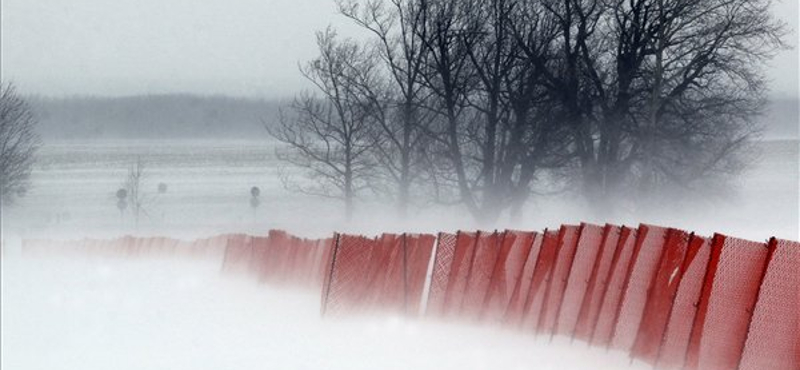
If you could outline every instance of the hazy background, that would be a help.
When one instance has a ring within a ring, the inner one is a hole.
[[[399,221],[384,199],[360,199],[354,221],[345,221],[340,201],[307,196],[286,190],[279,178],[279,171],[295,171],[276,159],[277,147],[262,126],[274,124],[281,106],[297,92],[310,87],[296,66],[317,56],[314,32],[331,24],[344,34],[359,37],[361,32],[337,15],[334,0],[0,0],[0,74],[27,98],[39,118],[39,130],[44,141],[31,174],[32,187],[2,218],[2,367],[12,369],[220,369],[224,368],[437,369],[650,369],[618,352],[590,349],[581,343],[554,343],[522,333],[386,318],[349,322],[322,321],[318,316],[319,293],[301,294],[232,278],[220,279],[218,261],[183,263],[176,261],[91,261],[17,258],[23,238],[112,237],[127,234],[156,234],[189,239],[231,232],[262,234],[275,227],[308,237],[329,236],[333,230],[366,233],[474,229],[479,227],[462,206],[415,204],[405,219]],[[771,103],[761,119],[766,129],[750,169],[731,186],[736,191],[722,202],[717,198],[675,202],[636,214],[589,216],[574,193],[534,197],[516,223],[503,219],[495,226],[531,230],[584,221],[635,225],[644,222],[684,228],[705,235],[719,232],[760,241],[773,236],[798,240],[800,171],[798,126],[798,50],[780,52],[770,68]],[[139,159],[145,164],[145,214],[139,223],[116,207],[115,192],[122,187],[131,164]],[[800,29],[797,0],[779,1],[774,13],[795,30]],[[251,186],[261,187],[261,205],[255,211],[249,204]],[[799,44],[796,30],[790,39],[794,47]],[[156,190],[161,182],[169,188],[163,193]]]
[[[337,15],[334,0],[114,0],[3,0],[2,5],[2,58],[3,78],[15,81],[23,93],[61,96],[68,95],[126,95],[172,93],[224,94],[253,97],[281,97],[290,95],[308,85],[296,70],[298,62],[311,60],[316,54],[314,32],[332,24],[345,35],[358,35],[362,32]],[[776,56],[769,74],[775,96],[798,97],[798,54],[796,48]],[[775,14],[797,31],[799,13],[797,0],[776,1]],[[791,39],[797,45],[796,31]]]
[[[14,228],[22,235],[120,234],[138,232],[196,235],[228,231],[264,232],[271,227],[284,227],[298,233],[327,234],[334,228],[368,232],[409,229],[426,231],[476,227],[459,207],[435,207],[422,203],[402,224],[388,216],[385,203],[364,201],[354,223],[343,222],[338,201],[305,196],[287,191],[277,177],[282,164],[275,159],[274,145],[263,126],[275,123],[281,107],[298,91],[311,87],[298,71],[298,65],[316,56],[315,32],[331,25],[346,35],[360,37],[363,33],[337,14],[333,0],[67,0],[2,0],[2,79],[13,83],[27,97],[40,119],[39,130],[45,142],[32,173],[32,189],[6,217],[4,226]],[[697,202],[687,209],[684,204],[628,218],[597,218],[589,221],[637,223],[643,221],[684,227],[709,234],[717,230],[759,240],[774,235],[798,239],[798,73],[798,50],[794,48],[777,54],[768,73],[772,90],[767,113],[760,119],[766,129],[754,166],[733,186],[739,192],[723,205],[713,200]],[[129,165],[142,157],[149,169],[146,187],[164,182],[170,186],[168,194],[152,201],[141,229],[122,217],[114,205],[114,192],[120,187]],[[528,206],[522,222],[497,225],[533,229],[588,219],[585,209],[567,197],[539,197]],[[774,14],[797,31],[800,16],[797,1],[777,1]],[[262,187],[263,205],[256,214],[248,206],[249,188],[256,185]],[[794,30],[789,43],[798,45],[798,34]]]

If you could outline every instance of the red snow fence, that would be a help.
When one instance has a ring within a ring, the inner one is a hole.
[[[193,259],[210,259],[221,260],[221,271],[226,274],[243,274],[252,276],[262,282],[316,289],[321,289],[330,267],[333,239],[303,239],[279,230],[270,230],[267,236],[252,236],[241,234],[228,234],[202,239],[187,241],[161,237],[136,237],[128,236],[112,239],[86,239],[67,241],[28,239],[22,241],[22,254],[26,256],[64,256],[88,258],[112,258],[129,259],[162,258]],[[427,261],[427,256],[418,254],[418,242],[415,238],[409,248],[409,258],[416,260],[422,258]],[[415,287],[424,285],[424,279],[413,283]],[[432,243],[435,238],[430,237]]]
[[[112,239],[85,239],[66,241],[61,241],[41,239],[22,239],[22,254],[26,256],[62,256],[135,259],[136,258],[174,258],[195,259],[216,258],[224,253],[230,236],[223,235],[209,238],[190,241],[161,237],[134,237],[128,236]]]
[[[243,274],[252,276],[261,282],[279,285],[321,289],[324,282],[332,247],[333,239],[306,239],[297,237],[280,230],[271,230],[266,236],[228,235],[222,263],[222,272],[228,274]]]
[[[678,229],[642,224],[635,228],[613,225],[566,225],[542,232],[506,231],[441,233],[435,238],[429,235],[419,258],[412,262],[407,257],[405,235],[386,235],[376,238],[337,234],[322,293],[322,315],[329,316],[380,311],[410,315],[423,313],[426,318],[499,325],[550,337],[559,336],[629,353],[633,359],[648,363],[659,369],[714,370],[753,369],[800,370],[800,243],[772,239],[767,243],[742,240],[718,234],[711,239]]]
[[[800,243],[775,239],[763,243],[717,234],[709,238],[679,229],[642,224],[635,228],[607,224],[603,226],[582,223],[539,232],[510,230],[423,234],[385,234],[375,237],[341,234],[325,239],[303,239],[275,229],[266,236],[224,235],[190,242],[158,237],[146,238],[125,237],[108,240],[85,239],[75,241],[23,240],[24,255],[57,255],[123,258],[173,257],[184,258],[219,258],[223,274],[245,274],[265,283],[300,287],[321,292],[321,314],[327,317],[370,314],[386,314],[501,326],[528,333],[583,341],[595,346],[628,352],[633,359],[653,365],[657,369],[718,370],[800,370]]]
[[[800,243],[772,239],[769,246],[770,255],[767,269],[760,288],[753,313],[749,325],[747,336],[739,367],[743,370],[800,368]]]
[[[403,234],[401,235],[385,234],[377,238],[337,234],[334,238],[330,260],[326,264],[327,275],[322,291],[322,301],[321,310],[323,315],[348,315],[360,313],[385,312],[414,316],[418,314],[421,306],[429,263],[436,238],[431,235]]]

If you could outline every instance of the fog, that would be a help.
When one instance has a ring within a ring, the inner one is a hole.
[[[283,97],[310,86],[297,75],[297,64],[315,56],[314,32],[331,24],[347,35],[361,36],[365,34],[337,15],[334,1],[306,0],[279,0],[191,1],[125,0],[110,2],[99,0],[5,0],[2,4],[2,69],[4,78],[16,81],[24,93],[52,95],[131,95],[157,93],[190,93],[266,97]],[[798,97],[798,54],[796,49],[782,52],[774,59],[768,76],[776,95]],[[797,1],[783,0],[775,2],[774,13],[797,31],[800,16]],[[795,31],[790,43],[797,45],[798,36]]]
[[[350,181],[325,179],[325,171],[346,173],[330,163],[310,165],[289,154],[291,144],[329,144],[330,133],[315,126],[318,137],[305,141],[290,129],[331,116],[323,99],[300,95],[336,77],[348,82],[356,102],[385,81],[367,74],[382,57],[371,43],[362,42],[368,33],[338,15],[334,0],[161,1],[157,0],[3,0],[0,50],[2,83],[12,82],[30,106],[42,144],[30,169],[29,185],[11,195],[14,204],[0,203],[0,231],[2,274],[2,368],[15,369],[429,369],[646,369],[625,354],[503,329],[382,316],[324,320],[319,315],[320,292],[284,289],[220,273],[222,256],[199,261],[171,259],[113,260],[22,256],[23,239],[112,238],[127,235],[196,239],[227,233],[264,234],[277,228],[302,237],[321,238],[340,231],[374,236],[387,232],[427,233],[503,229],[540,231],[583,222],[635,226],[646,223],[679,228],[705,236],[717,233],[759,241],[773,237],[800,240],[800,154],[798,74],[798,2],[778,1],[770,12],[793,29],[784,40],[793,49],[779,49],[764,70],[766,89],[760,90],[758,63],[738,65],[717,54],[717,80],[688,81],[693,90],[673,105],[678,113],[659,122],[661,82],[646,63],[636,73],[641,84],[628,112],[634,125],[600,111],[616,100],[591,93],[561,94],[560,85],[531,78],[534,94],[507,78],[506,95],[493,95],[504,111],[489,118],[491,86],[474,87],[477,74],[463,78],[466,91],[455,109],[441,109],[436,70],[429,65],[419,95],[402,102],[396,88],[377,104],[355,104],[353,110],[371,118],[339,118],[352,124],[370,123],[368,161],[357,163],[371,182],[359,183],[349,216],[336,186]],[[397,154],[384,147],[390,141],[370,115],[376,111],[414,123],[423,144],[409,152],[421,157],[404,215],[396,209],[400,196],[389,178]],[[496,141],[479,129],[493,121],[502,137],[514,138],[511,124],[524,125],[526,142],[496,152],[554,146],[563,150],[537,164],[534,178],[521,182],[526,155],[492,164]],[[501,216],[480,220],[481,207],[470,207],[456,185],[455,159],[469,161],[462,184],[489,210],[494,210],[487,184],[519,181],[526,197],[504,194]],[[585,169],[576,148],[601,147],[599,136],[610,126],[630,131],[616,143],[631,156]],[[356,66],[338,74],[318,68],[315,82],[303,78],[297,67],[315,59],[326,44]],[[593,178],[587,173],[633,162],[619,187],[592,199],[579,182],[603,179],[611,170]],[[666,189],[646,194],[648,202],[637,202],[637,180],[646,188],[648,171],[667,176],[679,172]],[[319,42],[314,34],[330,25],[356,40]],[[555,126],[559,134],[532,145],[543,122]],[[651,150],[656,124],[675,125],[666,129],[659,152]],[[713,156],[744,143],[730,167]],[[489,177],[485,164],[511,167],[500,181]],[[540,73],[518,55],[515,64],[523,73]],[[733,109],[719,113],[704,89]],[[454,122],[459,136],[446,137],[440,125]],[[473,52],[491,54],[492,41],[482,40]],[[142,175],[131,195],[131,174],[137,163]],[[477,70],[485,66],[473,55],[461,57]],[[750,115],[763,97],[767,100],[763,115]],[[608,55],[596,59],[608,71],[615,71]],[[586,95],[594,99],[582,113],[568,110],[583,105]],[[614,84],[598,77],[599,89],[614,90]],[[563,130],[575,122],[586,124],[586,130]],[[672,84],[686,73],[671,69]],[[604,51],[604,40],[595,41],[596,55]],[[411,106],[436,112],[417,115]],[[530,110],[513,110],[533,100]],[[653,159],[668,168],[659,173]]]
[[[486,228],[513,228],[525,230],[539,230],[582,221],[634,225],[646,222],[682,228],[711,236],[715,231],[760,241],[774,236],[796,240],[798,234],[798,142],[793,139],[768,140],[760,143],[752,165],[722,193],[713,188],[639,210],[613,210],[599,214],[591,212],[580,195],[570,192],[535,196],[526,205],[521,219],[512,221],[506,216],[489,225],[479,223],[460,205],[444,205],[430,202],[423,194],[414,197],[408,218],[398,218],[392,204],[381,198],[366,196],[356,203],[354,219],[346,221],[340,200],[302,194],[287,189],[280,177],[288,173],[301,181],[313,182],[303,172],[286,165],[275,157],[276,142],[267,140],[101,140],[69,141],[47,144],[42,148],[32,173],[32,186],[16,205],[5,210],[4,229],[6,240],[43,237],[79,238],[86,236],[114,236],[126,234],[165,235],[188,238],[203,237],[229,232],[264,234],[271,228],[285,229],[297,235],[310,237],[329,236],[335,231],[351,231],[374,235],[387,231],[437,232]],[[128,169],[138,158],[145,168],[143,187],[145,215],[137,226],[130,211],[119,212],[114,194],[124,183]],[[261,204],[254,210],[249,203],[251,186],[261,188]],[[168,186],[166,192],[159,193],[157,187],[161,182]]]
[[[189,263],[177,261],[97,261],[50,259],[22,259],[4,257],[3,303],[3,368],[14,369],[203,369],[375,369],[587,369],[646,369],[646,366],[630,366],[626,354],[588,348],[583,344],[557,340],[555,344],[523,333],[386,317],[352,320],[322,320],[319,316],[319,295],[271,288],[243,279],[219,276],[219,261]]]
[[[125,0],[111,3],[101,0],[43,1],[9,0],[2,3],[3,77],[16,81],[25,92],[49,95],[129,95],[159,93],[192,93],[266,97],[284,97],[307,85],[297,76],[297,63],[314,56],[314,32],[329,25],[347,23],[336,19],[334,1],[307,1],[283,0],[189,1]]]

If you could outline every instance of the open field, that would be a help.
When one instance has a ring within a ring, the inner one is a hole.
[[[178,237],[198,237],[238,231],[260,234],[271,228],[282,228],[299,235],[325,236],[336,230],[376,233],[383,231],[431,231],[479,228],[465,211],[456,206],[416,205],[407,219],[396,220],[390,203],[376,201],[359,203],[354,221],[345,223],[339,201],[290,192],[283,187],[278,175],[281,164],[274,158],[275,145],[267,141],[102,141],[89,143],[67,142],[48,144],[42,150],[32,176],[33,187],[16,206],[8,210],[4,220],[5,238],[10,242],[17,237],[56,237],[111,236],[123,234],[160,234]],[[636,214],[590,215],[577,196],[567,194],[537,197],[527,205],[522,220],[513,223],[503,218],[495,227],[534,230],[566,223],[583,221],[628,223],[648,222],[680,227],[708,234],[717,231],[759,240],[774,236],[798,239],[798,197],[800,184],[797,140],[760,142],[760,154],[750,170],[744,173],[735,186],[735,192],[720,198],[676,203],[669,208],[650,210]],[[114,193],[123,184],[128,167],[138,159],[145,165],[144,190],[146,194],[145,212],[137,228],[130,213],[121,214],[117,208]],[[254,213],[249,204],[251,186],[261,187],[261,205]],[[169,188],[165,194],[158,194],[157,185],[163,182]]]
[[[261,234],[272,228],[283,228],[297,234],[314,237],[341,230],[371,233],[396,230],[434,231],[477,227],[458,207],[418,207],[408,220],[396,220],[386,204],[363,202],[353,223],[345,223],[338,202],[287,192],[278,178],[273,146],[259,142],[142,142],[66,143],[45,146],[33,174],[34,186],[22,201],[4,215],[2,367],[12,369],[250,369],[261,368],[298,369],[556,369],[560,370],[649,368],[620,353],[588,348],[582,343],[551,342],[518,332],[402,320],[398,318],[368,318],[357,321],[324,321],[319,318],[319,294],[284,290],[218,274],[221,261],[32,259],[18,256],[20,238],[75,238],[87,236],[107,237],[125,234],[155,234],[191,238],[238,231]],[[564,195],[540,199],[528,206],[524,219],[517,224],[503,222],[496,226],[535,229],[580,220],[635,223],[641,221],[677,226],[705,233],[719,231],[757,240],[773,235],[796,240],[798,227],[798,141],[763,142],[761,160],[739,181],[737,194],[726,201],[701,202],[678,213],[674,209],[608,218],[587,216],[579,202]],[[147,214],[136,227],[130,214],[119,214],[114,193],[123,182],[127,167],[139,157],[146,166]],[[249,206],[249,187],[256,185],[262,189],[262,205],[255,213]],[[167,193],[157,194],[157,184],[168,184]]]
[[[3,291],[2,369],[36,369],[91,370],[162,369],[243,369],[522,369],[557,370],[648,369],[644,366],[630,366],[625,354],[589,348],[583,343],[549,343],[544,339],[509,331],[410,321],[393,318],[377,318],[354,321],[324,321],[319,318],[319,295],[274,289],[245,279],[219,277],[219,261],[209,262],[33,259],[11,257],[4,260]]]

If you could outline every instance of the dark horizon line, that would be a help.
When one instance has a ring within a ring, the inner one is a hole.
[[[294,94],[278,95],[242,95],[222,93],[177,92],[163,92],[120,94],[72,93],[74,94],[54,94],[25,92],[22,95],[30,99],[57,100],[78,100],[82,99],[89,100],[118,100],[131,99],[154,98],[176,97],[185,98],[218,99],[225,99],[270,102],[278,102],[290,100],[294,98]]]
[[[251,94],[245,95],[222,93],[183,92],[179,91],[173,92],[152,92],[124,94],[106,94],[84,93],[62,94],[31,93],[27,92],[22,94],[28,98],[51,100],[72,100],[85,99],[89,100],[93,99],[98,100],[121,100],[126,99],[149,98],[177,97],[192,98],[212,99],[216,98],[254,101],[273,102],[290,101],[298,94],[308,90],[301,90],[295,93],[278,95],[255,95]],[[800,90],[794,94],[790,94],[783,92],[768,93],[766,97],[768,101],[788,100],[800,100]]]

